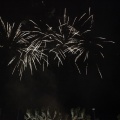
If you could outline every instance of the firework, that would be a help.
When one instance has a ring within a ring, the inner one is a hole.
[[[22,76],[23,68],[25,69],[26,65],[26,59],[25,57],[28,52],[27,49],[30,43],[29,40],[31,37],[30,33],[32,32],[30,31],[24,31],[20,28],[22,28],[22,22],[18,25],[14,24],[16,23],[11,24],[7,22],[5,23],[0,17],[1,27],[2,25],[1,30],[0,32],[3,39],[1,39],[0,43],[1,49],[6,50],[8,54],[9,54],[11,58],[9,59],[11,59],[8,64],[9,65],[10,65],[16,61],[17,61],[15,66],[13,70],[13,74],[16,69],[17,67],[19,72],[20,77]],[[22,54],[27,53],[24,55]],[[29,35],[29,39],[28,37]],[[29,60],[30,62],[30,59]]]
[[[84,51],[84,47],[83,49],[82,45],[85,40],[84,39],[84,35],[91,31],[91,29],[93,22],[93,15],[90,14],[90,8],[89,10],[89,14],[87,18],[85,18],[83,17],[86,17],[86,13],[83,14],[80,18],[76,17],[74,18],[73,22],[70,21],[70,17],[66,15],[66,8],[64,11],[63,20],[60,20],[59,18],[59,23],[58,30],[56,30],[56,31],[52,29],[53,28],[48,26],[50,29],[51,33],[50,35],[54,42],[56,42],[56,44],[50,51],[50,52],[54,52],[55,53],[55,57],[54,59],[58,58],[58,65],[59,67],[59,63],[63,64],[62,59],[63,61],[66,57],[66,54],[69,53],[73,55],[78,54],[75,60],[75,64],[80,74],[80,70],[76,62],[77,62],[78,58],[81,56]],[[87,22],[89,22],[90,20],[90,27],[89,25],[88,29],[83,30],[83,28]],[[82,24],[80,23],[83,18],[85,19],[84,20],[84,22]],[[88,52],[87,51],[86,57],[88,56]],[[77,27],[78,26],[80,27]]]
[[[46,63],[48,67],[48,57],[44,52],[45,48],[44,50],[44,46],[42,46],[42,42],[40,41],[35,40],[26,48],[24,48],[19,51],[20,53],[21,54],[17,63],[14,70],[16,69],[16,67],[20,69],[19,72],[21,74],[19,74],[22,78],[22,74],[26,67],[27,68],[29,65],[31,72],[32,75],[33,67],[34,66],[37,71],[36,62],[37,61],[41,66],[41,62],[42,62],[43,68],[44,71],[44,64]]]
[[[43,110],[41,110],[41,112],[35,110],[33,113],[29,110],[27,110],[25,116],[24,114],[24,119],[27,120],[85,120],[86,119],[87,120],[91,118],[91,116],[87,115],[86,114],[85,109],[75,108],[76,109],[71,109],[71,113],[69,114],[63,114],[56,110],[52,111],[51,109]]]
[[[79,50],[79,53],[75,59],[75,62],[77,66],[77,62],[80,57],[83,56],[83,62],[86,62],[86,74],[87,76],[88,66],[88,62],[90,59],[94,60],[94,62],[96,65],[98,71],[101,78],[103,78],[102,75],[101,71],[100,70],[99,66],[97,62],[97,61],[101,58],[99,57],[104,58],[103,50],[104,46],[104,42],[108,42],[115,43],[112,41],[105,41],[105,37],[103,42],[103,37],[101,40],[101,37],[95,37],[91,39],[84,40],[77,44],[78,46],[76,47],[78,47],[76,51],[78,52]]]
[[[68,43],[71,43],[74,38],[75,40],[75,36],[79,33],[78,32],[74,27],[74,24],[76,20],[76,16],[72,23],[71,24],[70,19],[68,15],[67,17],[66,10],[65,8],[63,17],[62,21],[61,19],[58,20],[59,24],[57,27],[58,28],[54,28],[50,26],[47,24],[46,24],[48,28],[49,32],[49,37],[52,41],[51,40],[51,44],[53,44],[52,48],[50,48],[49,52],[54,54],[55,55],[54,60],[56,60],[57,58],[58,63],[58,67],[61,63],[63,66],[63,60],[65,60],[66,56],[67,53],[72,52],[72,48],[71,50],[72,47],[69,47],[70,44]]]
[[[64,23],[59,25],[62,25],[60,26],[67,25],[68,31],[69,31],[68,38],[65,43],[66,46],[67,44],[67,48],[63,50],[65,51],[63,52],[67,52],[73,54],[71,55],[76,55],[75,62],[76,68],[78,69],[79,73],[81,73],[80,68],[77,63],[80,58],[83,58],[83,62],[86,63],[85,70],[86,68],[86,74],[87,76],[88,72],[89,61],[93,59],[97,61],[94,61],[94,63],[95,63],[100,76],[103,79],[102,74],[98,65],[97,60],[99,60],[100,56],[103,58],[104,58],[103,50],[104,44],[105,42],[110,43],[115,43],[112,41],[107,41],[106,38],[100,37],[96,37],[92,36],[92,28],[94,20],[93,19],[93,15],[91,14],[91,10],[89,7],[89,12],[87,16],[87,13],[85,13],[78,19],[76,16],[72,24],[70,24],[69,19],[70,18],[66,16],[66,11],[65,9],[64,16]],[[86,23],[87,24],[87,28],[86,29],[86,25],[85,27]],[[63,31],[61,28],[60,31]],[[83,23],[81,22],[82,20],[83,22]],[[89,22],[89,26],[88,24]],[[77,27],[78,26],[80,27]]]
[[[37,120],[35,119],[40,120],[53,120],[57,119],[61,120],[61,114],[59,113],[55,110],[53,114],[51,116],[51,113],[49,109],[46,110],[48,111],[43,111],[42,109],[41,113],[35,110],[34,116],[30,111],[31,110],[27,110],[26,115],[24,117],[25,120]]]
[[[1,46],[5,47],[4,46],[9,43],[9,46],[13,44],[25,44],[29,42],[25,39],[25,35],[26,36],[30,33],[28,32],[21,31],[22,23],[19,24],[17,28],[16,27],[14,22],[12,25],[9,23],[7,21],[6,25],[4,21],[3,23],[3,21],[0,16],[0,21],[2,26],[2,30],[0,31],[2,38],[3,36],[3,41],[0,42],[5,43]]]
[[[32,23],[33,27],[32,30],[22,30],[23,23],[21,22],[18,26],[14,23],[11,24],[7,22],[5,23],[0,17],[1,27],[0,33],[2,37],[0,41],[0,49],[7,49],[8,53],[10,53],[10,59],[8,65],[15,63],[15,66],[13,70],[13,74],[17,69],[21,80],[23,72],[27,69],[25,68],[29,67],[32,75],[34,67],[37,71],[37,67],[36,63],[37,63],[42,66],[43,72],[46,66],[50,65],[49,64],[49,55],[54,56],[53,60],[57,61],[58,67],[64,64],[64,62],[63,62],[66,58],[68,54],[69,54],[76,57],[75,58],[74,62],[77,69],[79,73],[81,73],[79,63],[79,59],[83,59],[83,63],[85,63],[85,70],[86,76],[88,73],[89,61],[93,60],[94,58],[94,62],[96,66],[100,76],[102,79],[102,75],[97,61],[100,57],[104,58],[103,50],[104,46],[105,41],[106,42],[115,43],[112,41],[108,41],[103,37],[96,37],[92,36],[92,28],[94,20],[93,19],[93,14],[91,14],[91,10],[89,7],[89,12],[87,13],[89,14],[85,13],[79,17],[74,17],[74,19],[71,19],[67,14],[66,9],[65,7],[64,13],[62,19],[58,19],[58,24],[54,27],[48,24],[44,24],[40,19],[41,24],[42,22],[42,27],[32,20],[28,20]]]
[[[44,46],[49,52],[54,54],[54,60],[57,60],[58,66],[61,64],[63,65],[63,62],[67,56],[67,54],[76,55],[75,61],[74,61],[79,73],[81,73],[80,68],[78,64],[78,60],[82,57],[84,62],[86,63],[85,70],[86,68],[86,76],[88,73],[88,66],[89,66],[88,62],[91,58],[91,56],[96,58],[97,60],[97,57],[102,56],[102,58],[104,58],[104,54],[102,53],[103,45],[104,42],[109,42],[113,43],[113,41],[106,41],[105,38],[101,37],[96,37],[92,36],[92,38],[90,38],[92,34],[92,28],[94,20],[93,19],[93,15],[91,14],[91,10],[89,7],[89,14],[85,13],[80,17],[75,17],[71,23],[71,21],[70,17],[67,15],[66,10],[65,8],[64,12],[63,19],[58,19],[58,23],[60,23],[55,27],[53,27],[47,24],[46,23],[47,28],[45,32],[42,32],[42,31],[34,21],[30,21],[35,25],[35,27],[40,35],[43,35],[42,40],[42,44],[43,42],[45,46]],[[98,66],[98,64],[96,60],[95,62],[96,66],[101,78],[102,78],[102,75]],[[89,22],[89,26],[88,24]]]

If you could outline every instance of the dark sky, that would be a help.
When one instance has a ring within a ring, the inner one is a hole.
[[[42,105],[47,106],[50,102],[54,106],[65,109],[69,109],[73,107],[80,107],[85,108],[90,112],[93,107],[97,108],[96,109],[96,115],[102,120],[115,120],[117,115],[120,114],[120,53],[120,38],[119,34],[120,20],[120,11],[119,7],[120,3],[116,0],[69,0],[71,1],[63,0],[57,0],[45,1],[42,5],[40,0],[14,1],[8,1],[4,0],[3,2],[0,2],[0,16],[4,19],[8,21],[17,22],[24,20],[33,19],[35,20],[42,19],[46,21],[52,20],[55,16],[59,16],[63,14],[64,8],[67,8],[68,14],[73,17],[81,15],[84,11],[88,11],[89,7],[91,7],[91,10],[94,15],[94,21],[93,30],[95,36],[102,36],[106,38],[110,41],[115,41],[115,44],[105,44],[104,53],[105,57],[100,67],[101,71],[103,75],[103,79],[101,79],[95,67],[91,65],[89,71],[88,76],[78,74],[78,73],[75,67],[71,57],[67,59],[64,63],[64,65],[59,67],[53,63],[53,65],[45,70],[45,72],[39,71],[34,72],[33,76],[29,75],[29,70],[26,71],[21,82],[17,74],[11,77],[8,68],[0,71],[1,81],[1,95],[0,104],[2,109],[9,108],[9,109],[16,108],[20,108],[20,109],[24,108],[37,107]]]

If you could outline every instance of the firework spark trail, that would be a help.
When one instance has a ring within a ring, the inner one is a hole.
[[[3,31],[1,33],[2,37],[4,38],[2,42],[5,44],[1,45],[0,46],[3,46],[0,48],[4,48],[8,49],[8,52],[13,55],[11,59],[8,64],[9,65],[10,65],[16,62],[15,67],[13,69],[12,75],[16,69],[18,69],[20,78],[21,79],[23,71],[24,71],[27,66],[26,62],[27,63],[29,61],[29,65],[32,71],[31,62],[32,60],[34,65],[35,64],[33,60],[37,57],[33,54],[32,55],[36,57],[32,59],[30,59],[27,55],[29,51],[28,52],[27,48],[30,43],[29,44],[29,39],[31,39],[32,37],[30,33],[32,32],[30,31],[24,31],[21,29],[22,25],[22,21],[18,26],[15,26],[15,23],[11,24],[7,23],[9,22],[5,23],[0,17],[0,21],[2,26]],[[9,47],[6,46],[10,45],[9,46]],[[26,58],[28,57],[28,59]],[[26,61],[27,59],[28,61]],[[29,38],[28,37],[29,35]]]
[[[54,47],[48,52],[51,52],[55,54],[54,60],[57,59],[58,59],[58,67],[61,63],[63,66],[63,59],[64,61],[66,57],[66,53],[71,53],[75,50],[72,49],[74,49],[72,44],[70,43],[74,43],[73,41],[75,40],[75,36],[79,35],[78,33],[80,32],[78,31],[74,28],[74,25],[76,21],[77,17],[76,16],[72,23],[70,23],[69,15],[68,17],[66,13],[66,8],[64,11],[63,20],[59,20],[61,19],[57,20],[59,21],[59,24],[57,28],[59,29],[55,30],[53,29],[55,28],[48,26],[50,25],[47,25],[49,29],[52,32],[49,34],[49,38],[50,36],[53,43],[54,41],[55,45],[56,46],[52,46]]]
[[[7,38],[5,39],[10,39],[12,33],[14,32],[15,33],[15,34],[11,42],[15,42],[14,41],[17,43],[27,43],[28,41],[23,38],[27,35],[29,35],[29,31],[27,32],[25,32],[21,31],[21,29],[22,23],[19,24],[17,29],[18,30],[14,31],[15,25],[15,23],[12,24],[12,25],[7,22],[5,26],[5,24],[1,18],[0,19],[0,20],[2,24],[4,32],[6,35],[7,36],[3,36]]]
[[[97,68],[98,71],[101,78],[102,80],[103,77],[101,72],[98,66],[98,64],[96,64]]]
[[[27,69],[28,65],[31,71],[31,74],[33,74],[33,67],[37,70],[36,64],[36,60],[40,65],[42,64],[43,66],[43,72],[44,70],[44,66],[45,62],[48,67],[49,62],[48,64],[48,55],[47,55],[43,52],[46,50],[42,48],[44,48],[44,46],[42,46],[42,42],[37,40],[34,40],[30,45],[29,47],[25,48],[24,48],[19,51],[21,54],[17,63],[15,67],[14,68],[13,73],[17,67],[19,70],[19,75],[21,79],[22,77],[22,75],[25,70],[26,67]],[[43,65],[42,63],[40,62],[43,62]]]
[[[16,56],[16,55],[12,58],[8,64],[9,65],[13,63],[13,62],[17,60],[17,62],[13,70],[12,74],[17,70],[18,70],[20,78],[20,80],[21,80],[23,73],[28,66],[29,66],[31,73],[32,75],[33,73],[33,66],[37,71],[36,62],[38,62],[40,66],[41,65],[43,66],[43,70],[44,72],[45,63],[48,67],[49,62],[48,61],[48,55],[44,53],[47,48],[47,45],[45,45],[49,42],[52,42],[48,39],[46,39],[50,36],[49,35],[42,32],[41,30],[34,21],[30,20],[35,25],[35,29],[36,29],[38,30],[30,31],[24,31],[22,35],[20,29],[21,25],[19,26],[13,39],[13,42],[15,38],[17,40],[16,42],[20,44],[22,43],[26,44],[24,43],[30,43],[27,46],[20,48],[17,49],[17,51],[19,54],[19,56]],[[30,35],[33,34],[39,34],[39,36],[36,40],[35,37],[37,35]],[[27,41],[30,39],[33,39],[32,42]],[[24,36],[28,36],[25,38],[24,40]]]
[[[90,7],[89,9],[89,14],[85,21],[82,23],[81,27],[84,27],[85,24],[90,21],[90,25],[87,30],[83,31],[82,32],[80,27],[79,30],[76,29],[75,24],[79,24],[80,20],[82,20],[88,14],[84,13],[78,20],[76,16],[71,24],[70,22],[70,18],[71,17],[67,16],[66,9],[64,11],[63,20],[60,20],[59,18],[59,23],[58,30],[56,31],[52,29],[55,29],[47,24],[45,24],[49,27],[47,28],[52,32],[48,35],[50,36],[53,42],[56,42],[56,45],[48,52],[53,52],[55,55],[54,60],[57,59],[58,59],[58,67],[61,63],[63,66],[63,61],[66,57],[66,53],[71,53],[73,55],[78,54],[76,58],[75,59],[75,64],[80,74],[80,69],[77,64],[78,59],[80,58],[83,53],[85,53],[84,62],[88,59],[89,59],[89,50],[86,51],[86,48],[84,48],[84,44],[86,44],[86,40],[83,39],[85,34],[89,32],[91,32],[91,28],[93,23],[93,15],[91,15],[90,11]],[[97,46],[102,47],[102,45],[100,44],[96,44]],[[87,63],[86,67],[86,71],[87,71],[88,65]],[[100,52],[102,56],[103,56],[102,52]],[[78,53],[79,51],[79,55]],[[86,73],[87,75],[87,72]]]
[[[14,31],[14,30],[15,26],[15,24],[14,22],[11,26],[7,21],[6,25],[7,24],[6,26],[5,24],[1,18],[0,19],[0,20],[2,24],[5,35],[6,36],[2,36],[5,38],[4,42],[11,42],[12,44],[14,41],[17,45],[17,43],[21,44],[25,44],[29,42],[25,39],[25,36],[29,35],[29,32],[25,32],[21,31],[21,24],[23,23],[20,23],[16,31]],[[14,32],[14,35],[12,39],[12,41],[10,37],[11,37],[11,34]],[[3,47],[5,45],[4,43]],[[7,40],[9,41],[6,41]]]
[[[97,40],[94,42],[88,40],[88,39],[86,40],[84,36],[87,34],[85,33],[91,32],[91,28],[94,20],[93,19],[93,15],[91,15],[91,10],[89,7],[89,14],[86,20],[85,20],[81,26],[81,27],[85,27],[83,26],[88,22],[90,22],[90,25],[87,30],[86,30],[82,32],[81,30],[77,30],[76,35],[75,33],[75,38],[77,34],[77,39],[73,38],[72,37],[71,41],[68,42],[70,43],[67,43],[69,47],[68,46],[69,52],[71,52],[74,56],[74,54],[78,54],[77,55],[75,59],[75,64],[77,68],[79,73],[81,73],[80,70],[80,69],[77,63],[78,59],[83,55],[84,55],[84,59],[83,62],[84,62],[90,59],[89,56],[89,55],[91,52],[91,48],[96,47],[97,49],[97,46],[100,47],[98,52],[102,57],[103,59],[104,57],[104,56],[100,49],[103,49],[103,44],[101,43],[105,42],[109,42],[114,43],[113,41],[97,41]],[[79,19],[78,21],[80,21],[87,15],[85,12]],[[87,62],[85,67],[86,69],[86,76],[88,73],[88,62]],[[102,75],[98,66],[97,64],[97,68],[99,73],[102,79]],[[74,25],[76,21],[77,17],[74,20],[72,27],[76,30],[74,26]],[[105,38],[101,37],[95,37],[102,40],[105,40]],[[90,48],[88,47],[91,46]],[[92,54],[94,54],[93,52]],[[73,45],[70,45],[71,44]]]
[[[76,29],[74,25],[75,23],[79,24],[79,22],[84,16],[85,18],[86,13],[84,13],[78,20],[77,22],[77,18],[76,16],[71,26],[69,26],[70,30],[70,33],[73,34],[72,36],[66,44],[70,44],[68,45],[72,44],[71,49],[72,51],[72,47],[75,51],[77,50],[78,52],[78,49],[81,49],[80,45],[85,43],[81,43],[86,40],[83,40],[84,36],[84,34],[85,34],[91,31],[90,28],[82,32],[80,27],[79,30]],[[81,26],[83,27],[87,21],[88,22],[91,18],[91,21],[93,21],[93,16],[94,15],[89,15],[87,19],[88,20],[85,20],[83,24]],[[91,25],[89,26],[91,26],[93,22],[91,22]],[[90,14],[90,10],[89,9],[89,14]],[[76,52],[72,52],[75,53],[76,55]],[[76,48],[73,47],[74,45],[75,47]],[[69,48],[70,50],[70,47]]]
[[[24,117],[25,120],[56,120],[57,119],[62,120],[61,116],[61,112],[60,114],[59,112],[55,110],[52,115],[51,112],[48,108],[45,112],[45,110],[41,110],[41,112],[35,110],[34,114],[31,114],[33,113],[29,110],[27,110],[26,115]]]
[[[54,60],[57,59],[58,59],[58,67],[61,63],[63,66],[63,61],[66,57],[66,53],[78,54],[76,53],[79,51],[81,51],[81,44],[85,44],[81,42],[84,40],[81,40],[84,34],[87,34],[85,33],[90,32],[90,29],[86,30],[82,32],[81,30],[77,30],[75,27],[76,22],[79,22],[84,16],[85,18],[86,13],[85,13],[80,17],[81,18],[77,20],[77,18],[76,16],[71,24],[70,22],[70,18],[71,17],[67,16],[66,8],[65,7],[63,18],[63,20],[58,19],[59,24],[57,28],[58,28],[57,30],[47,24],[45,25],[47,26],[49,31],[48,32],[47,34],[43,32],[42,33],[40,28],[34,21],[30,20],[35,26],[34,28],[36,28],[39,32],[39,33],[44,35],[44,38],[48,38],[46,39],[41,38],[43,39],[41,40],[45,42],[45,46],[46,48],[50,46],[47,46],[47,43],[52,43],[54,44],[52,48],[51,47],[49,51],[51,54],[51,52],[55,54]],[[90,19],[91,21],[91,25],[93,22],[93,15],[89,15],[89,17],[87,18],[81,26],[84,26],[86,22],[87,23]],[[79,55],[76,57],[75,64],[77,60],[81,55]],[[78,40],[76,37],[76,36],[80,38]],[[89,10],[89,14],[90,14],[90,8]],[[81,52],[79,53],[81,54]]]
[[[101,37],[97,37],[93,39],[95,39],[95,41],[83,40],[77,43],[76,48],[76,50],[75,48],[73,54],[76,54],[79,50],[79,53],[75,59],[75,64],[80,74],[80,69],[77,64],[78,59],[84,54],[84,58],[83,62],[87,61],[90,59],[89,54],[92,54],[94,57],[94,54],[96,58],[95,58],[96,60],[98,56],[99,57],[100,54],[102,58],[104,58],[104,54],[102,53],[102,49],[104,48],[103,46],[104,42],[111,43],[115,43],[112,41],[105,41],[105,38]],[[96,62],[96,66],[99,74],[102,80],[103,77],[99,67],[97,63]],[[86,64],[86,76],[88,73],[88,65],[89,67],[88,61]],[[94,49],[94,51],[91,50]],[[95,52],[96,50],[97,54]]]

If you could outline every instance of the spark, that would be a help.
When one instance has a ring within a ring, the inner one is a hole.
[[[75,64],[79,73],[80,75],[81,73],[80,68],[78,66],[76,62],[75,63]]]
[[[101,78],[102,80],[103,78],[102,74],[98,66],[98,64],[96,64],[97,68],[98,71]]]
[[[80,21],[86,14],[85,12],[79,19],[78,21]]]
[[[88,72],[88,63],[86,66],[86,76]]]
[[[102,52],[100,52],[101,55],[104,59],[104,56]]]
[[[100,44],[95,44],[98,46],[102,48],[104,47]]]

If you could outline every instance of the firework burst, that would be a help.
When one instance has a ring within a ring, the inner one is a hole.
[[[8,65],[15,63],[15,68],[14,66],[13,72],[18,69],[20,78],[21,80],[22,76],[22,75],[26,68],[29,66],[32,75],[34,67],[37,71],[37,68],[36,61],[40,66],[41,64],[44,72],[45,65],[45,63],[47,67],[49,64],[49,60],[48,56],[52,54],[54,56],[53,60],[57,61],[58,67],[63,64],[63,62],[66,58],[68,54],[75,56],[75,60],[74,60],[77,70],[81,73],[79,65],[79,59],[81,58],[86,65],[85,67],[87,76],[88,72],[89,61],[95,59],[94,63],[95,63],[100,76],[102,79],[102,75],[97,61],[98,61],[100,57],[104,58],[103,50],[103,46],[105,42],[109,42],[114,43],[113,41],[106,41],[106,39],[102,37],[96,37],[92,36],[92,28],[94,20],[93,19],[93,14],[91,14],[91,10],[89,7],[89,11],[88,13],[89,14],[85,13],[80,17],[74,17],[74,19],[71,19],[67,14],[65,8],[64,13],[62,19],[58,19],[58,25],[54,26],[54,27],[47,24],[45,24],[40,20],[41,24],[42,22],[42,27],[32,20],[28,20],[32,23],[33,27],[32,30],[22,30],[23,23],[22,22],[18,25],[14,24],[16,23],[11,24],[7,22],[4,22],[0,17],[1,26],[0,33],[2,37],[1,36],[0,43],[0,49],[4,49],[3,50],[7,49],[7,53],[10,53],[10,59]]]
[[[37,40],[35,40],[26,48],[22,48],[24,49],[19,50],[20,56],[18,61],[16,65],[15,66],[14,70],[12,71],[14,72],[16,68],[19,68],[19,76],[22,77],[22,75],[25,70],[25,67],[26,69],[29,65],[31,71],[31,75],[33,72],[33,66],[37,71],[36,61],[41,65],[42,63],[43,67],[43,71],[44,69],[44,64],[46,63],[48,67],[48,57],[44,52],[45,48],[44,50],[44,46],[42,46],[42,42]]]
[[[75,37],[78,33],[78,31],[74,28],[74,24],[76,20],[76,16],[75,18],[72,23],[71,21],[70,23],[70,19],[68,15],[67,17],[66,10],[65,8],[63,17],[62,21],[61,19],[58,20],[59,24],[57,27],[57,28],[52,27],[47,24],[46,24],[48,28],[49,32],[49,39],[51,40],[51,44],[53,44],[52,48],[50,48],[49,52],[54,54],[55,55],[54,60],[56,60],[57,58],[58,63],[58,67],[61,63],[63,66],[63,60],[65,60],[66,56],[66,54],[72,52],[71,46],[70,48],[69,46],[73,39],[75,39]]]
[[[0,44],[2,50],[7,51],[8,56],[9,54],[10,59],[8,65],[10,65],[16,61],[17,61],[17,62],[13,70],[13,74],[15,70],[17,67],[19,72],[20,78],[22,75],[23,67],[25,70],[26,63],[25,65],[26,61],[23,61],[27,59],[23,58],[25,59],[21,59],[23,55],[24,52],[28,53],[25,51],[25,47],[26,49],[30,43],[29,42],[30,37],[31,39],[30,31],[23,31],[22,28],[22,22],[18,25],[14,24],[16,23],[11,24],[7,22],[5,23],[0,17],[1,27],[2,25],[1,29],[0,34],[1,32],[1,38],[2,38],[0,41],[1,46]],[[28,37],[29,35],[29,39]]]
[[[101,78],[103,78],[97,62],[99,60],[100,56],[103,58],[104,58],[104,55],[102,51],[103,51],[103,46],[105,42],[114,43],[113,41],[106,41],[106,39],[102,37],[96,37],[92,36],[92,28],[93,24],[92,26],[94,20],[93,19],[93,15],[91,15],[90,9],[89,7],[89,12],[88,16],[83,23],[80,28],[77,29],[77,36],[74,37],[77,39],[70,39],[72,40],[68,43],[71,44],[72,44],[72,46],[70,45],[69,49],[70,49],[71,52],[72,50],[72,54],[77,55],[75,59],[75,64],[79,72],[80,73],[81,73],[80,68],[77,63],[77,61],[81,58],[83,58],[83,62],[86,63],[85,70],[86,68],[86,76],[88,73],[88,65],[90,64],[88,64],[90,60],[94,60],[94,62],[96,65],[98,71]],[[86,30],[82,31],[81,32],[82,28],[84,28],[85,25],[85,23],[86,25],[89,21],[90,25]],[[78,21],[78,25],[79,23],[86,15],[86,13],[84,13],[80,18]]]
[[[67,53],[71,54],[73,55],[78,54],[75,60],[75,64],[80,74],[80,70],[76,62],[81,55],[83,51],[83,47],[80,45],[83,44],[84,38],[84,37],[87,33],[91,31],[91,29],[93,22],[93,15],[91,15],[90,10],[89,8],[89,13],[88,17],[86,13],[84,13],[80,18],[76,17],[74,18],[72,22],[71,21],[69,16],[67,16],[66,12],[66,8],[64,11],[63,20],[59,19],[59,24],[56,30],[55,28],[54,28],[46,24],[48,27],[50,33],[49,34],[50,39],[52,39],[52,44],[54,41],[54,45],[53,48],[48,52],[51,52],[55,54],[55,55],[54,59],[58,59],[58,67],[60,63],[61,64],[63,65],[63,60],[65,60]],[[86,30],[86,26],[84,29],[84,26],[89,22],[90,22],[90,27],[89,25],[87,29]],[[82,23],[80,22],[83,21]]]
[[[58,66],[61,64],[63,65],[63,62],[67,56],[67,54],[76,55],[75,61],[74,61],[79,73],[81,73],[80,68],[78,64],[78,60],[81,58],[83,58],[83,62],[86,63],[85,70],[86,68],[86,76],[88,73],[88,62],[91,58],[95,60],[99,59],[100,55],[103,59],[104,58],[104,54],[102,53],[103,45],[104,42],[110,42],[115,43],[111,41],[106,41],[105,38],[101,37],[96,37],[92,36],[91,38],[92,32],[92,28],[94,20],[93,19],[93,14],[91,14],[91,10],[89,7],[89,11],[87,15],[87,13],[85,13],[80,17],[75,17],[71,23],[71,21],[70,17],[67,15],[66,10],[65,8],[64,13],[64,14],[62,19],[58,19],[58,23],[57,27],[53,27],[47,24],[46,25],[47,27],[45,32],[42,32],[40,28],[34,21],[30,21],[35,25],[35,27],[40,35],[40,36],[43,35],[42,40],[42,44],[43,42],[45,46],[43,47],[46,48],[49,52],[47,53],[51,53],[54,54],[54,60],[57,60]],[[95,62],[96,66],[100,76],[102,79],[102,75],[98,66],[98,64],[96,60]]]

